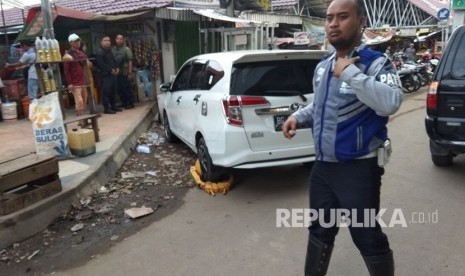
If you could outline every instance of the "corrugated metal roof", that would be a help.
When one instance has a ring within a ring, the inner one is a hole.
[[[180,21],[195,21],[199,20],[200,16],[194,13],[193,10],[181,8],[166,7],[168,8],[161,8],[156,10],[155,12],[155,16],[156,18],[173,20]]]
[[[82,11],[93,13],[104,14],[114,14],[135,12],[144,10],[164,7],[172,5],[172,0],[57,0],[54,2],[58,5],[67,7]]]
[[[302,23],[302,17],[297,15],[288,15],[274,14],[266,13],[268,14],[262,13],[247,12],[243,12],[242,11],[241,16],[242,17],[249,20],[262,22],[271,23],[281,23],[286,24],[301,25]]]
[[[14,26],[23,25],[23,16],[22,9],[16,8],[12,8],[10,9],[5,9],[4,12],[5,20],[5,24],[7,27]],[[3,27],[3,22],[2,17],[0,12],[0,26]],[[26,18],[27,14],[27,10],[25,10],[24,13],[24,18]]]
[[[271,6],[274,8],[277,7],[284,7],[282,6],[288,7],[297,5],[299,1],[297,0],[272,0]]]

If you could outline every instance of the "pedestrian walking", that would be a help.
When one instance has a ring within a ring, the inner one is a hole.
[[[17,69],[24,66],[24,71],[27,76],[27,83],[28,97],[32,100],[38,98],[39,90],[39,86],[37,73],[34,64],[36,62],[37,56],[36,51],[34,47],[34,41],[30,40],[22,40],[17,44],[21,49],[23,53],[19,60],[19,62],[11,64],[6,64],[5,69]]]
[[[119,74],[119,70],[116,64],[113,54],[111,50],[111,45],[110,36],[104,35],[101,39],[101,47],[97,50],[96,55],[96,62],[99,69],[102,81],[102,103],[104,107],[104,114],[114,114],[119,111],[122,111],[122,109],[116,107],[115,102],[115,93],[118,89],[117,80],[117,75]]]
[[[78,35],[74,33],[68,36],[68,41],[70,45],[70,49],[66,53],[72,57],[72,61],[64,62],[64,73],[68,87],[68,89],[72,94],[74,98],[75,104],[75,110],[76,116],[80,116],[85,114],[87,103],[88,95],[86,79],[85,64],[87,61],[87,57],[85,53],[80,50],[81,43],[81,39]],[[78,125],[83,125],[85,121],[81,121]]]
[[[119,95],[121,102],[123,108],[128,109],[134,108],[133,99],[134,101],[134,95],[132,87],[133,73],[133,54],[130,48],[125,45],[125,40],[123,34],[117,34],[115,39],[116,45],[112,47],[112,51],[116,61],[116,63],[120,71],[120,72],[117,76],[118,87]]]
[[[363,0],[333,0],[327,9],[325,29],[328,40],[336,51],[322,59],[315,69],[314,82],[314,102],[291,115],[283,126],[283,135],[290,140],[296,133],[297,126],[301,124],[309,124],[312,128],[315,143],[316,161],[311,171],[309,196],[310,202],[310,210],[318,210],[319,218],[310,224],[305,269],[305,276],[315,276],[326,275],[335,239],[339,229],[337,223],[327,225],[335,211],[343,209],[352,211],[345,217],[353,222],[366,222],[367,210],[379,213],[381,178],[384,173],[384,155],[388,155],[389,140],[387,130],[388,117],[399,109],[402,99],[402,92],[398,76],[388,57],[361,44],[362,35],[366,20]],[[376,223],[355,227],[349,223],[348,228],[355,244],[362,255],[371,276],[394,276],[394,264],[393,255],[387,238],[380,226]]]

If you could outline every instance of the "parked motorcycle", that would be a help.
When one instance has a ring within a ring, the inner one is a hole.
[[[421,83],[418,75],[417,68],[415,65],[404,64],[401,67],[397,72],[400,78],[402,85],[403,91],[406,93],[411,93],[416,91],[420,89],[421,85]]]

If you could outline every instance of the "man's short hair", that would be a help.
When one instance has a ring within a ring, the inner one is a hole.
[[[360,17],[366,17],[365,4],[363,0],[355,0],[356,4],[357,15]]]
[[[25,46],[29,46],[29,47],[34,45],[34,41],[32,40],[20,40],[19,43],[20,47]]]

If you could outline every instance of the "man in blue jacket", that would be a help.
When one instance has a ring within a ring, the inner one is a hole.
[[[378,223],[354,227],[354,222],[364,222],[370,211],[379,213],[381,178],[384,173],[382,156],[386,151],[380,148],[388,142],[387,131],[388,116],[396,112],[399,108],[402,101],[402,92],[397,74],[388,57],[361,44],[362,34],[366,20],[363,0],[335,0],[328,6],[325,24],[326,37],[336,51],[327,56],[317,65],[313,79],[315,92],[313,103],[291,115],[283,126],[284,136],[290,139],[295,135],[298,124],[309,124],[312,128],[316,152],[316,161],[311,172],[310,185],[310,209],[319,211],[319,218],[311,223],[308,243],[305,270],[307,276],[325,275],[328,267],[335,237],[338,232],[338,224],[326,225],[333,214],[342,209],[352,211],[346,218],[352,220],[349,228],[353,241],[361,253],[372,276],[394,276],[394,266],[393,255],[387,238]],[[380,158],[380,165],[378,161],[378,153]]]

